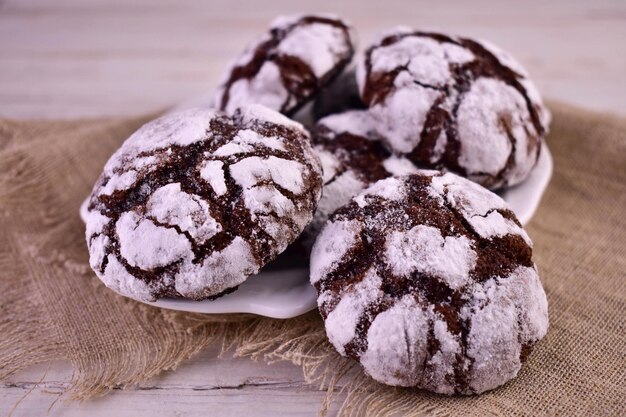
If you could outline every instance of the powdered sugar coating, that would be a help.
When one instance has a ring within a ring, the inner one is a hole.
[[[372,115],[376,121],[376,130],[385,140],[394,151],[401,153],[408,154],[416,147],[420,140],[419,134],[422,130],[426,121],[426,116],[440,94],[436,91],[417,85],[411,85],[398,89],[388,95],[385,102],[374,104],[370,109]]]
[[[408,381],[402,376],[407,370],[425,362],[427,357],[428,327],[429,316],[433,316],[432,311],[424,310],[411,296],[405,296],[389,309],[381,313],[374,318],[368,331],[368,348],[361,356],[360,361],[365,370],[375,379],[390,385],[409,386],[419,385],[419,375],[411,375]],[[390,356],[390,349],[394,352]]]
[[[225,176],[223,169],[224,165],[223,161],[208,160],[202,164],[200,171],[200,175],[202,179],[206,181],[212,188],[214,193],[219,196],[224,195],[227,191]]]
[[[532,243],[527,233],[516,220],[504,215],[499,211],[508,211],[508,205],[502,198],[493,193],[485,193],[481,186],[473,182],[465,180],[460,181],[454,176],[448,175],[433,176],[429,191],[434,198],[442,199],[442,204],[446,204],[460,212],[475,232],[483,238],[501,237],[510,234],[519,236],[532,248]]]
[[[259,180],[266,181],[272,181],[277,185],[293,193],[301,193],[303,185],[303,170],[305,167],[299,162],[273,156],[265,157],[253,156],[242,160],[230,166],[229,168],[231,176],[245,191],[257,186]]]
[[[351,287],[345,294],[334,309],[326,318],[325,324],[328,330],[329,338],[333,338],[331,341],[338,349],[340,353],[345,355],[345,350],[342,351],[343,347],[353,339],[356,335],[356,329],[359,319],[365,312],[366,307],[382,295],[381,288],[382,282],[375,270],[370,270],[365,273],[364,279]]]
[[[119,218],[115,225],[115,230],[119,244],[120,256],[126,260],[129,266],[147,270],[156,269],[176,262],[184,258],[191,250],[191,244],[184,235],[180,234],[173,228],[162,227],[147,219],[135,212],[125,212]]]
[[[473,394],[492,389],[515,377],[532,348],[548,332],[547,301],[532,258],[531,241],[501,197],[472,182],[451,173],[444,174],[434,171],[420,171],[410,175],[380,180],[332,214],[316,241],[311,254],[311,281],[319,293],[318,306],[325,321],[328,338],[341,354],[359,360],[368,374],[378,381],[392,385],[418,387],[444,394]]]
[[[268,109],[255,105],[237,111],[231,116],[210,110],[194,109],[168,115],[147,124],[129,138],[107,163],[90,197],[86,214],[86,234],[90,255],[90,265],[107,286],[131,298],[151,300],[166,296],[206,299],[230,291],[274,258],[296,239],[310,220],[321,193],[321,165],[309,142],[309,134],[302,126]]]
[[[240,56],[235,59],[214,97],[214,106],[230,113],[242,105],[250,103],[258,103],[285,114],[292,115],[315,95],[320,88],[332,81],[351,60],[354,50],[352,29],[348,23],[333,15],[306,15],[282,16],[273,21],[268,33],[253,41]]]
[[[401,175],[417,171],[417,167],[406,158],[392,154],[383,146],[373,128],[374,119],[369,111],[353,110],[323,118],[318,123],[313,132],[314,148],[320,157],[324,173],[324,186],[323,193],[313,220],[304,233],[306,240],[310,244],[330,214],[377,180],[394,175]]]
[[[509,55],[493,45],[479,41],[437,33],[414,31],[404,26],[383,34],[367,51],[363,59],[358,63],[357,74],[361,96],[375,119],[374,129],[391,150],[404,155],[421,167],[455,172],[492,189],[514,185],[523,181],[528,175],[537,161],[543,136],[547,133],[550,116],[526,71]]]
[[[174,284],[176,292],[184,297],[196,299],[205,295],[205,288],[211,288],[211,292],[218,294],[242,283],[250,275],[258,272],[260,267],[250,244],[238,235],[223,250],[211,253],[200,265],[192,265],[188,259],[176,277]]]
[[[161,224],[167,224],[178,227],[183,232],[187,232],[194,239],[200,243],[204,243],[216,234],[222,230],[222,226],[211,215],[211,210],[210,203],[197,196],[183,192],[179,183],[171,183],[156,190],[149,199],[146,206],[146,216]]]
[[[317,260],[311,267],[310,272],[311,283],[315,284],[318,281],[332,269],[346,254],[351,247],[355,245],[362,231],[362,225],[356,221],[347,221],[345,222],[336,222],[328,224],[320,235],[318,239],[320,243],[316,246],[314,252],[310,255]]]
[[[367,205],[368,197],[380,197],[386,200],[398,202],[406,198],[406,189],[403,180],[398,177],[391,177],[376,182],[361,193],[353,198],[353,200],[361,209]]]
[[[525,100],[514,88],[501,81],[488,78],[480,78],[474,82],[457,110],[458,137],[462,145],[462,151],[459,156],[458,163],[467,172],[472,173],[471,178],[479,183],[498,176],[506,170],[509,184],[517,184],[527,177],[536,162],[539,144],[536,140],[537,132],[528,123],[530,116]],[[509,162],[512,156],[514,162]],[[482,181],[482,177],[488,178]]]
[[[471,321],[472,326],[468,338],[467,355],[473,359],[471,371],[471,389],[477,392],[482,392],[504,383],[516,376],[522,365],[519,358],[524,348],[546,334],[548,326],[547,301],[542,287],[537,277],[536,269],[520,266],[507,277],[506,281],[501,278],[494,278],[474,287],[472,296],[461,311],[461,317]],[[518,331],[511,332],[512,328]]]
[[[471,246],[471,241],[465,236],[456,237],[450,236],[443,238],[438,228],[423,225],[419,225],[405,232],[395,231],[388,236],[385,245],[385,251],[386,261],[394,275],[406,277],[410,276],[419,270],[430,275],[440,276],[450,289],[455,290],[467,284],[470,271],[474,269],[476,262],[476,255]]]

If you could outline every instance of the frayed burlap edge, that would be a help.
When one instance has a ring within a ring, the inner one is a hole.
[[[305,381],[328,392],[319,414],[325,415],[337,391],[345,394],[338,416],[507,415],[556,415],[623,414],[625,348],[623,317],[626,312],[624,288],[624,222],[615,207],[625,207],[624,142],[626,123],[621,119],[590,113],[553,103],[554,125],[548,143],[555,156],[555,178],[529,231],[535,242],[535,254],[550,301],[551,329],[516,380],[495,391],[476,397],[443,397],[416,390],[387,387],[371,381],[353,361],[340,357],[327,341],[320,316],[315,311],[287,321],[244,315],[209,316],[166,311],[136,303],[107,291],[89,270],[77,210],[104,162],[122,140],[150,117],[124,120],[100,120],[69,122],[22,122],[0,121],[0,354],[0,380],[36,363],[68,359],[75,371],[66,397],[83,400],[108,393],[111,388],[133,386],[177,365],[208,346],[220,344],[221,352],[268,362],[288,361],[302,368]],[[571,284],[593,280],[600,271],[604,280],[585,288],[585,295],[603,300],[599,306],[576,302],[585,296],[568,293]],[[570,217],[562,213],[564,208],[573,207],[578,211]],[[584,386],[585,400],[578,395],[577,386]],[[604,360],[591,355],[601,349]]]

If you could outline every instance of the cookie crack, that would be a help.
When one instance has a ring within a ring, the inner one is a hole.
[[[522,84],[519,82],[520,75],[510,68],[502,64],[496,56],[479,43],[465,37],[461,41],[464,46],[476,55],[486,60],[492,64],[497,68],[496,72],[489,74],[492,78],[496,78],[504,82],[517,90],[524,99],[533,124],[540,136],[546,132],[541,122],[538,114],[531,100]]]
[[[272,127],[277,127],[271,136],[280,134],[285,138],[292,138],[295,134],[299,140],[304,133],[281,129],[281,126],[270,123],[258,124],[244,123],[236,118],[232,120],[225,117],[216,117],[211,120],[204,139],[189,145],[172,145],[166,148],[140,152],[132,158],[155,156],[159,158],[158,162],[137,171],[137,178],[128,188],[114,191],[111,195],[94,195],[89,205],[90,210],[98,210],[109,219],[101,232],[109,239],[105,250],[107,254],[98,269],[103,273],[108,264],[109,256],[114,256],[133,277],[146,283],[159,282],[159,287],[151,286],[150,292],[153,297],[178,296],[171,282],[159,281],[158,276],[172,276],[180,266],[180,262],[176,262],[164,267],[160,267],[147,270],[131,266],[125,258],[121,256],[115,225],[123,213],[134,211],[145,215],[147,203],[153,191],[170,183],[180,183],[181,191],[197,196],[205,202],[211,202],[211,215],[215,217],[214,206],[219,208],[219,215],[216,219],[228,231],[218,233],[202,244],[196,242],[190,234],[177,226],[157,221],[154,217],[149,218],[156,226],[171,228],[190,242],[194,263],[200,262],[211,254],[226,247],[237,235],[248,241],[265,240],[265,244],[251,244],[253,255],[256,261],[264,264],[266,259],[277,256],[270,246],[276,241],[263,230],[255,230],[248,210],[242,206],[241,188],[231,177],[228,167],[236,160],[252,156],[266,157],[274,156],[297,161],[311,169],[312,165],[307,162],[307,155],[290,140],[283,140],[287,149],[295,148],[292,156],[288,151],[279,151],[261,146],[252,153],[233,158],[222,158],[206,155],[219,146],[231,142],[235,134],[244,129],[249,128],[256,131],[270,132]],[[222,170],[227,187],[225,196],[218,197],[208,182],[200,177],[199,169],[195,169],[201,161],[214,159],[224,163]],[[112,177],[103,175],[98,184],[101,189]],[[180,166],[194,168],[190,174],[186,169],[180,170]],[[232,200],[240,204],[239,208],[232,206]],[[312,181],[309,175],[305,180],[305,185]],[[295,195],[290,193],[287,197],[294,201]],[[293,222],[285,222],[293,230]],[[122,175],[121,170],[116,170],[116,175]],[[208,199],[202,196],[216,196]]]
[[[271,38],[266,41],[256,45],[252,58],[245,64],[233,67],[228,78],[222,85],[222,96],[219,102],[220,109],[224,110],[230,99],[230,90],[233,84],[242,79],[251,79],[256,76],[266,62],[274,62],[280,69],[281,82],[288,92],[288,96],[281,106],[280,111],[288,115],[295,113],[312,98],[313,92],[323,84],[331,82],[345,67],[351,59],[354,53],[354,48],[351,41],[349,27],[339,20],[320,16],[304,16],[297,21],[283,28],[272,28],[269,33]],[[309,65],[296,56],[277,53],[276,49],[283,40],[297,27],[301,25],[308,25],[315,23],[326,24],[341,29],[343,36],[343,42],[349,49],[344,55],[337,55],[338,61],[331,70],[318,79]],[[304,71],[305,77],[299,77],[307,80],[309,90],[299,91],[299,84],[293,80],[297,80],[298,71]],[[299,104],[293,106],[289,106],[290,99],[294,96],[298,98]]]
[[[225,234],[222,232],[217,233],[209,239],[203,243],[198,243],[194,237],[187,231],[182,230],[179,225],[165,223],[158,221],[155,217],[151,216],[146,216],[146,219],[150,221],[156,225],[156,226],[175,230],[178,234],[186,237],[190,244],[194,257],[192,261],[195,265],[206,258],[206,248],[211,242],[215,237],[221,237],[220,235]],[[203,251],[205,252],[203,255]]]
[[[441,86],[433,85],[418,81],[419,80],[413,80],[413,83],[424,88],[433,90],[438,91],[446,91],[445,87],[443,86]]]

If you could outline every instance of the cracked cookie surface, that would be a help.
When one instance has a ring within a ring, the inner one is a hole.
[[[524,69],[509,54],[486,42],[400,27],[384,35],[367,50],[357,69],[357,76],[361,96],[376,121],[377,130],[392,151],[404,154],[420,167],[451,171],[493,189],[514,185],[524,180],[536,163],[541,147],[541,140],[547,132],[550,116],[537,91]]]
[[[404,157],[394,155],[388,151],[374,131],[371,117],[366,111],[352,110],[346,112],[325,117],[318,122],[312,133],[312,141],[314,149],[320,158],[323,170],[323,193],[312,221],[304,231],[305,245],[310,246],[329,215],[374,182],[395,175],[402,175],[417,171],[413,163]]]
[[[110,288],[131,298],[150,301],[163,297],[181,297],[199,300],[216,297],[232,291],[250,275],[256,273],[294,241],[311,219],[321,193],[321,165],[309,142],[309,134],[302,126],[263,106],[253,105],[237,109],[232,116],[213,110],[193,109],[164,116],[145,125],[132,135],[109,160],[94,187],[87,206],[86,237],[90,254],[90,264],[100,279]]]
[[[368,374],[378,381],[392,385],[417,387],[444,394],[473,394],[492,389],[515,377],[535,344],[546,334],[548,325],[547,300],[532,258],[532,242],[504,201],[495,194],[468,180],[451,173],[444,174],[434,171],[421,171],[405,176],[388,178],[377,182],[332,214],[316,240],[311,256],[311,282],[318,292],[318,304],[330,341],[341,354],[358,360]]]
[[[287,115],[292,115],[306,103],[324,86],[330,83],[346,66],[351,60],[354,53],[354,37],[350,24],[333,15],[296,15],[279,17],[273,21],[269,31],[250,44],[246,49],[232,64],[214,97],[214,106],[230,113],[239,106],[249,103],[261,104]]]

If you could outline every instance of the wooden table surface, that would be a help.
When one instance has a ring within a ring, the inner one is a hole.
[[[446,31],[488,39],[512,52],[525,64],[544,96],[588,107],[626,115],[626,1],[508,1],[454,2],[449,0],[417,1],[317,0],[302,4],[292,0],[253,1],[95,0],[0,0],[0,117],[23,118],[68,118],[110,115],[134,115],[156,110],[211,91],[229,60],[276,15],[305,11],[333,11],[351,20],[358,29],[362,46],[378,31],[399,24]],[[71,377],[71,369],[66,362],[37,366],[0,383],[0,415],[27,416],[219,416],[313,416],[321,403],[324,394],[305,384],[299,369],[289,364],[266,365],[243,359],[216,359],[216,352],[208,350],[172,372],[129,390],[116,390],[107,397],[79,404],[57,401]]]

